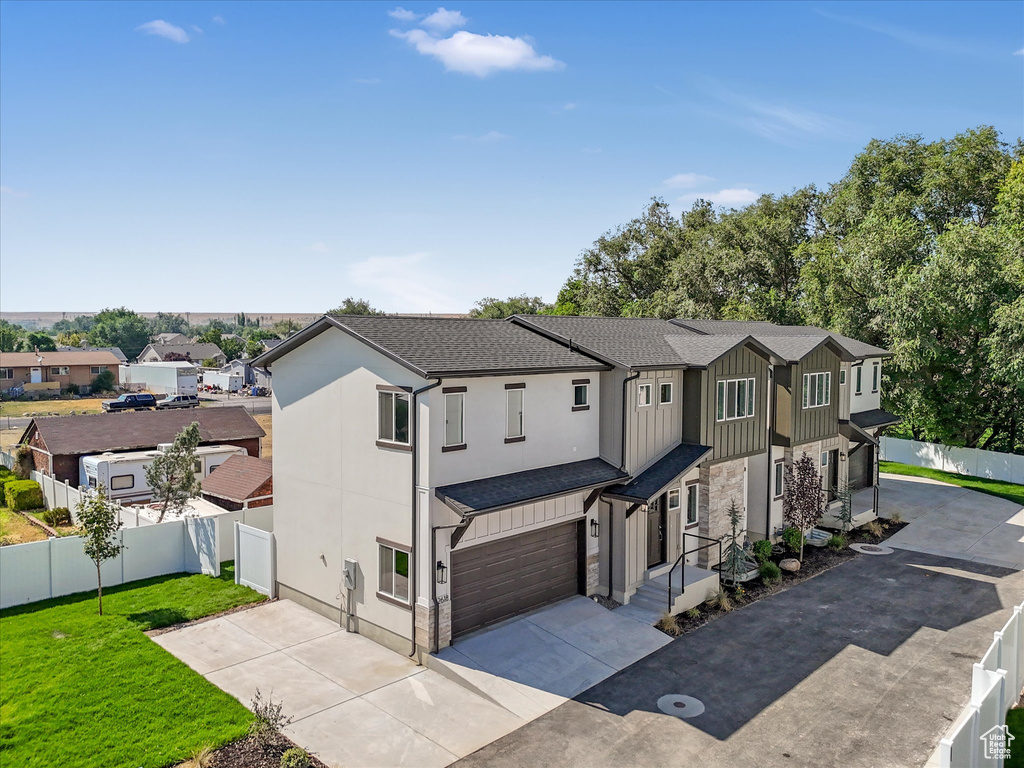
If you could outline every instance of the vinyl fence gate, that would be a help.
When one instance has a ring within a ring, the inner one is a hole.
[[[234,525],[235,549],[235,582],[251,588],[270,597],[275,597],[276,571],[275,550],[273,533],[243,524],[236,521]]]

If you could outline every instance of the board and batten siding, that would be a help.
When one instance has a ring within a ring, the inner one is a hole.
[[[839,357],[824,345],[805,356],[799,363],[791,366],[792,384],[790,390],[792,394],[792,445],[798,445],[817,440],[831,438],[838,434],[838,426],[840,395],[839,379],[840,361]],[[829,405],[811,408],[803,408],[803,375],[820,372],[831,372],[831,388]]]
[[[768,381],[768,361],[744,345],[729,352],[704,371],[688,371],[686,397],[699,384],[693,373],[700,373],[699,383],[701,395],[699,402],[699,431],[693,431],[698,422],[692,414],[688,414],[687,425],[687,440],[693,442],[693,437],[698,437],[696,441],[714,448],[709,460],[717,461],[740,457],[764,451],[768,445],[766,432]],[[752,417],[717,422],[717,381],[741,378],[755,378],[755,411]],[[691,406],[698,404],[692,399],[688,399]]]
[[[684,396],[682,370],[642,371],[638,379],[629,382],[627,393],[626,471],[636,475],[678,444],[682,438],[682,405]],[[638,406],[639,385],[651,384],[651,404],[646,406]],[[659,403],[660,385],[664,383],[672,383],[672,403],[664,404]]]

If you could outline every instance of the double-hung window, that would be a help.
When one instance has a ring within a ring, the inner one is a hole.
[[[382,595],[409,604],[409,553],[390,545],[379,544],[379,573],[378,592]]]
[[[876,362],[872,364],[872,393],[877,393],[879,389],[880,364]]]
[[[444,394],[445,410],[445,422],[444,447],[462,446],[465,442],[464,429],[465,407],[465,394],[461,392],[449,393]]]
[[[640,384],[638,387],[637,403],[638,407],[642,407],[651,405],[652,399],[652,384]]]
[[[378,440],[406,445],[410,444],[409,425],[410,397],[408,393],[395,391],[378,391]]]
[[[717,384],[717,408],[716,417],[717,421],[722,421],[752,417],[755,412],[755,378],[743,378],[740,379],[719,380]]]
[[[808,409],[830,405],[831,376],[830,372],[803,374],[803,408]]]
[[[669,382],[659,384],[659,404],[666,405],[672,403],[673,395],[673,385]]]
[[[517,442],[525,439],[524,410],[524,398],[525,388],[521,386],[513,387],[506,385],[506,442]]]
[[[688,526],[698,523],[698,482],[693,482],[686,486],[686,523]]]

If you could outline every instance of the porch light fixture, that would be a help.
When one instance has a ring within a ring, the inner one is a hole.
[[[840,452],[839,456],[841,461],[846,461],[847,456],[845,452]]]
[[[436,575],[437,583],[442,584],[447,583],[447,566],[440,560],[438,560],[436,566]]]
[[[597,519],[592,518],[590,521],[590,527],[591,535],[594,539],[599,537],[599,524]]]

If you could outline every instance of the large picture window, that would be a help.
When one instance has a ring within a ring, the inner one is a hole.
[[[378,592],[382,594],[405,603],[409,603],[409,553],[387,545],[379,544],[379,575]]]
[[[524,397],[525,389],[520,388],[506,390],[506,440],[523,438],[525,434],[524,427]]]
[[[826,406],[830,404],[831,376],[830,372],[803,374],[803,408],[807,409]]]
[[[445,446],[450,447],[464,444],[464,393],[450,393],[445,395]]]
[[[755,378],[743,378],[741,379],[719,380],[717,384],[717,420],[722,421],[752,417],[755,412]]]
[[[383,441],[393,442],[403,444],[409,444],[409,394],[403,392],[381,391],[378,394],[379,423],[378,438]]]

